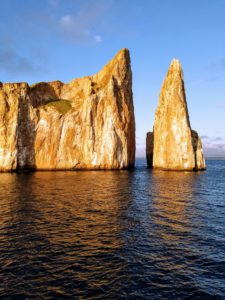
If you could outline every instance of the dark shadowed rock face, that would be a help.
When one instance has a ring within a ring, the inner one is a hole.
[[[127,49],[123,49],[96,75],[73,80],[67,84],[57,81],[46,83],[40,83],[30,86],[26,83],[12,83],[0,84],[0,171],[10,171],[24,169],[53,170],[62,169],[119,169],[133,167],[135,159],[135,125],[132,90],[132,77],[129,52]]]
[[[158,106],[155,114],[154,129],[154,134],[147,134],[146,154],[149,167],[173,170],[198,170],[205,169],[205,162],[201,142],[196,132],[191,130],[186,99],[183,77],[183,72],[180,64],[178,60],[173,60],[169,68],[167,75],[165,79],[160,93]]]
[[[191,132],[192,136],[192,140],[195,156],[195,169],[198,170],[202,170],[206,169],[206,165],[203,151],[201,139],[199,137],[197,132],[193,130]]]
[[[154,140],[154,136],[153,132],[148,132],[146,138],[146,154],[147,164],[149,167],[153,167],[153,152]]]

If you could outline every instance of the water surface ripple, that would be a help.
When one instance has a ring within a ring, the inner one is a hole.
[[[207,161],[207,172],[188,173],[182,172],[166,172],[146,169],[144,160],[138,160],[136,169],[129,171],[41,172],[17,174],[0,174],[0,297],[6,299],[61,299],[65,298],[84,299],[225,299],[225,168],[225,161]]]

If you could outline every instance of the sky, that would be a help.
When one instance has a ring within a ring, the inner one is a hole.
[[[133,91],[136,125],[136,153],[138,157],[145,156],[145,143],[146,133],[152,130],[160,89],[170,63],[173,58],[179,59],[183,68],[186,93],[191,125],[201,136],[206,156],[218,156],[225,157],[225,0],[68,0],[8,0],[0,2],[0,82],[12,82],[25,81],[31,84],[36,82],[58,80],[68,82],[75,78],[97,73],[120,49],[125,47],[130,50],[133,77]]]

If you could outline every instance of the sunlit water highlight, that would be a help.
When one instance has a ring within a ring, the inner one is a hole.
[[[85,299],[225,299],[225,161],[207,161],[208,171],[195,173],[154,171],[146,168],[144,160],[138,160],[136,169],[129,171],[42,172],[20,174],[0,174],[0,297],[8,299],[60,299],[64,298]]]

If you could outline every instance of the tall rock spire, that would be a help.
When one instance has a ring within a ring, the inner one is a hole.
[[[196,132],[191,130],[185,92],[182,68],[178,60],[174,59],[171,63],[160,93],[158,106],[156,111],[153,134],[147,134],[147,148],[146,146],[148,165],[155,168],[174,170],[192,170],[205,169],[205,162],[201,142]]]

